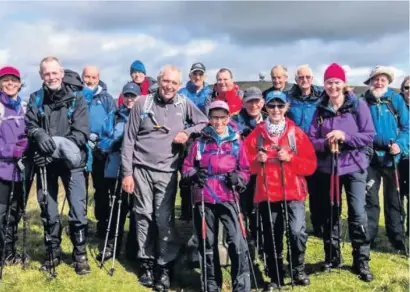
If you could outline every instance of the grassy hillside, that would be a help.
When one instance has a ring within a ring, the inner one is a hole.
[[[90,274],[78,277],[70,266],[71,260],[70,256],[72,247],[69,239],[64,232],[62,245],[64,253],[64,263],[57,268],[58,278],[49,281],[44,273],[37,271],[44,256],[43,237],[39,209],[33,191],[30,195],[28,207],[29,224],[28,239],[28,252],[32,259],[29,269],[24,271],[19,267],[6,267],[4,271],[4,282],[0,282],[0,291],[15,292],[31,292],[35,291],[50,292],[87,292],[96,291],[100,292],[123,291],[152,291],[139,285],[136,279],[136,266],[121,256],[115,263],[115,274],[111,277],[106,273],[112,262],[107,262],[104,269],[100,269],[97,262],[92,258],[96,255],[99,241],[94,237],[95,221],[93,214],[93,202],[91,193],[88,210],[90,222],[90,240],[88,248],[90,263],[92,270]],[[385,236],[384,222],[380,221],[379,250],[372,252],[370,265],[375,275],[375,280],[371,283],[365,283],[359,280],[349,269],[352,262],[351,254],[352,250],[346,235],[346,205],[343,206],[343,236],[346,243],[342,251],[346,266],[329,274],[322,273],[319,268],[324,258],[322,241],[315,237],[310,237],[308,241],[306,260],[306,266],[311,278],[311,286],[304,288],[297,287],[293,291],[316,291],[320,292],[333,291],[349,292],[354,291],[369,291],[378,292],[387,291],[396,292],[408,290],[409,282],[409,269],[407,260],[400,256],[393,254]],[[186,267],[178,267],[172,291],[199,291],[199,271],[190,269]],[[189,236],[191,229],[191,223],[184,223],[177,221],[179,231],[181,235],[181,239]],[[231,285],[228,270],[224,270],[224,291],[230,291]],[[67,225],[67,213],[68,209],[66,205],[62,224]],[[60,187],[60,209],[64,193]],[[179,199],[176,208],[177,217],[179,217]],[[283,290],[291,290],[290,285]],[[19,237],[21,245],[21,233]],[[288,277],[285,283],[289,283]]]

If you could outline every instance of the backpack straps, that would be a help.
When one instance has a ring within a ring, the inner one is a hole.
[[[43,107],[44,92],[42,88],[36,92],[35,99],[35,103],[38,110],[41,116],[43,116],[45,115]],[[71,102],[69,106],[67,106],[67,115],[69,124],[72,124],[72,117],[76,107],[76,103],[78,95],[78,91],[73,91],[74,98]]]

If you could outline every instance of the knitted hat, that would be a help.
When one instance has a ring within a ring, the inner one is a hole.
[[[135,72],[141,72],[145,74],[146,74],[146,70],[144,64],[139,60],[137,60],[133,62],[130,67],[130,75]]]
[[[16,68],[9,66],[7,66],[0,69],[0,78],[5,77],[3,76],[11,75],[17,77],[20,81],[20,73]]]
[[[324,75],[324,82],[325,82],[329,79],[336,78],[341,80],[344,82],[346,82],[346,75],[344,70],[340,65],[336,63],[333,63],[325,70]]]

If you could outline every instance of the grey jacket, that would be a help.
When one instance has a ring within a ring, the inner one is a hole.
[[[179,94],[176,95],[173,99],[166,103],[160,98],[157,91],[151,94],[139,97],[136,102],[130,113],[128,121],[125,127],[122,155],[122,167],[123,177],[133,175],[133,167],[140,166],[148,168],[156,171],[167,172],[173,172],[179,169],[183,145],[173,143],[173,140],[180,131],[185,131],[189,136],[194,133],[199,134],[204,127],[208,124],[208,119],[190,100]],[[153,103],[150,111],[158,124],[166,127],[170,130],[167,132],[163,127],[158,129],[154,128],[155,123],[150,115],[146,115],[144,108],[145,101],[151,97],[153,98]],[[184,100],[184,107],[180,105],[183,98]],[[193,125],[186,129],[186,125]]]

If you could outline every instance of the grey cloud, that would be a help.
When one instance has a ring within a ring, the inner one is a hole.
[[[322,2],[295,1],[281,2],[276,1],[216,2],[147,2],[57,2],[37,3],[20,7],[25,11],[34,11],[40,15],[45,14],[63,24],[85,29],[104,31],[122,30],[126,27],[136,31],[143,25],[145,31],[161,37],[168,37],[170,41],[185,41],[193,37],[205,37],[228,36],[235,43],[251,45],[265,45],[301,39],[315,39],[338,40],[349,38],[359,41],[367,41],[387,34],[408,31],[409,15],[409,1],[346,1],[342,2],[332,1]]]

